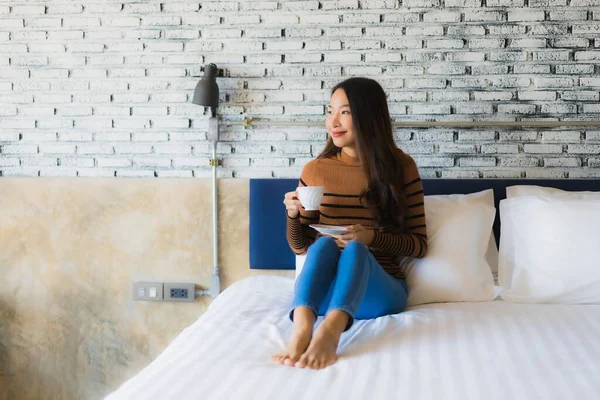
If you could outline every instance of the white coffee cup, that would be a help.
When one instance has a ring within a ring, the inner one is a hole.
[[[310,211],[318,210],[323,196],[324,190],[324,186],[308,186],[304,187],[298,187],[296,190],[300,201],[305,210]]]

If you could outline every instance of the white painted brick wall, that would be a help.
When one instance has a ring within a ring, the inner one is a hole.
[[[378,79],[387,92],[393,118],[400,121],[550,120],[600,120],[600,16],[598,0],[559,2],[512,0],[473,0],[348,0],[240,1],[75,0],[66,2],[13,0],[0,6],[0,175],[120,177],[210,177],[211,144],[206,141],[208,111],[191,104],[194,88],[201,75],[201,66],[212,61],[226,72],[218,81],[221,91],[220,116],[232,124],[222,123],[218,152],[223,161],[219,177],[297,177],[303,165],[319,153],[327,136],[322,126],[258,126],[245,130],[238,124],[243,116],[266,120],[323,121],[330,88],[345,77],[360,75]],[[467,178],[487,177],[600,178],[600,128],[522,128],[395,128],[396,142],[416,159],[424,177]]]

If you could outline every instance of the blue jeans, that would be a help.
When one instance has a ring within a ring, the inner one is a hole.
[[[400,313],[406,307],[408,294],[407,286],[404,280],[395,278],[386,273],[365,245],[357,241],[349,241],[342,252],[332,237],[321,237],[309,247],[303,268],[295,283],[295,290],[292,308],[290,315],[293,321],[293,310],[299,306],[305,306],[313,310],[316,316],[322,316],[333,310],[341,310],[347,313],[350,318],[345,330],[349,329],[355,319],[371,319],[386,315]]]

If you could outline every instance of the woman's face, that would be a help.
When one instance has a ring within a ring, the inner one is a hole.
[[[334,145],[340,148],[347,147],[353,150],[354,146],[354,141],[353,122],[348,99],[344,90],[340,88],[335,91],[332,95],[327,110],[326,126],[328,133],[332,138]]]

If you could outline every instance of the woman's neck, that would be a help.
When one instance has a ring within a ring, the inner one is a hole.
[[[357,155],[355,150],[351,153],[349,150],[348,152],[346,147],[343,147],[339,155],[339,159],[346,164],[351,165],[360,165],[360,161]]]
[[[343,147],[342,150],[347,155],[351,157],[358,158],[356,150],[353,145],[352,147],[349,146],[345,146],[347,147]]]

